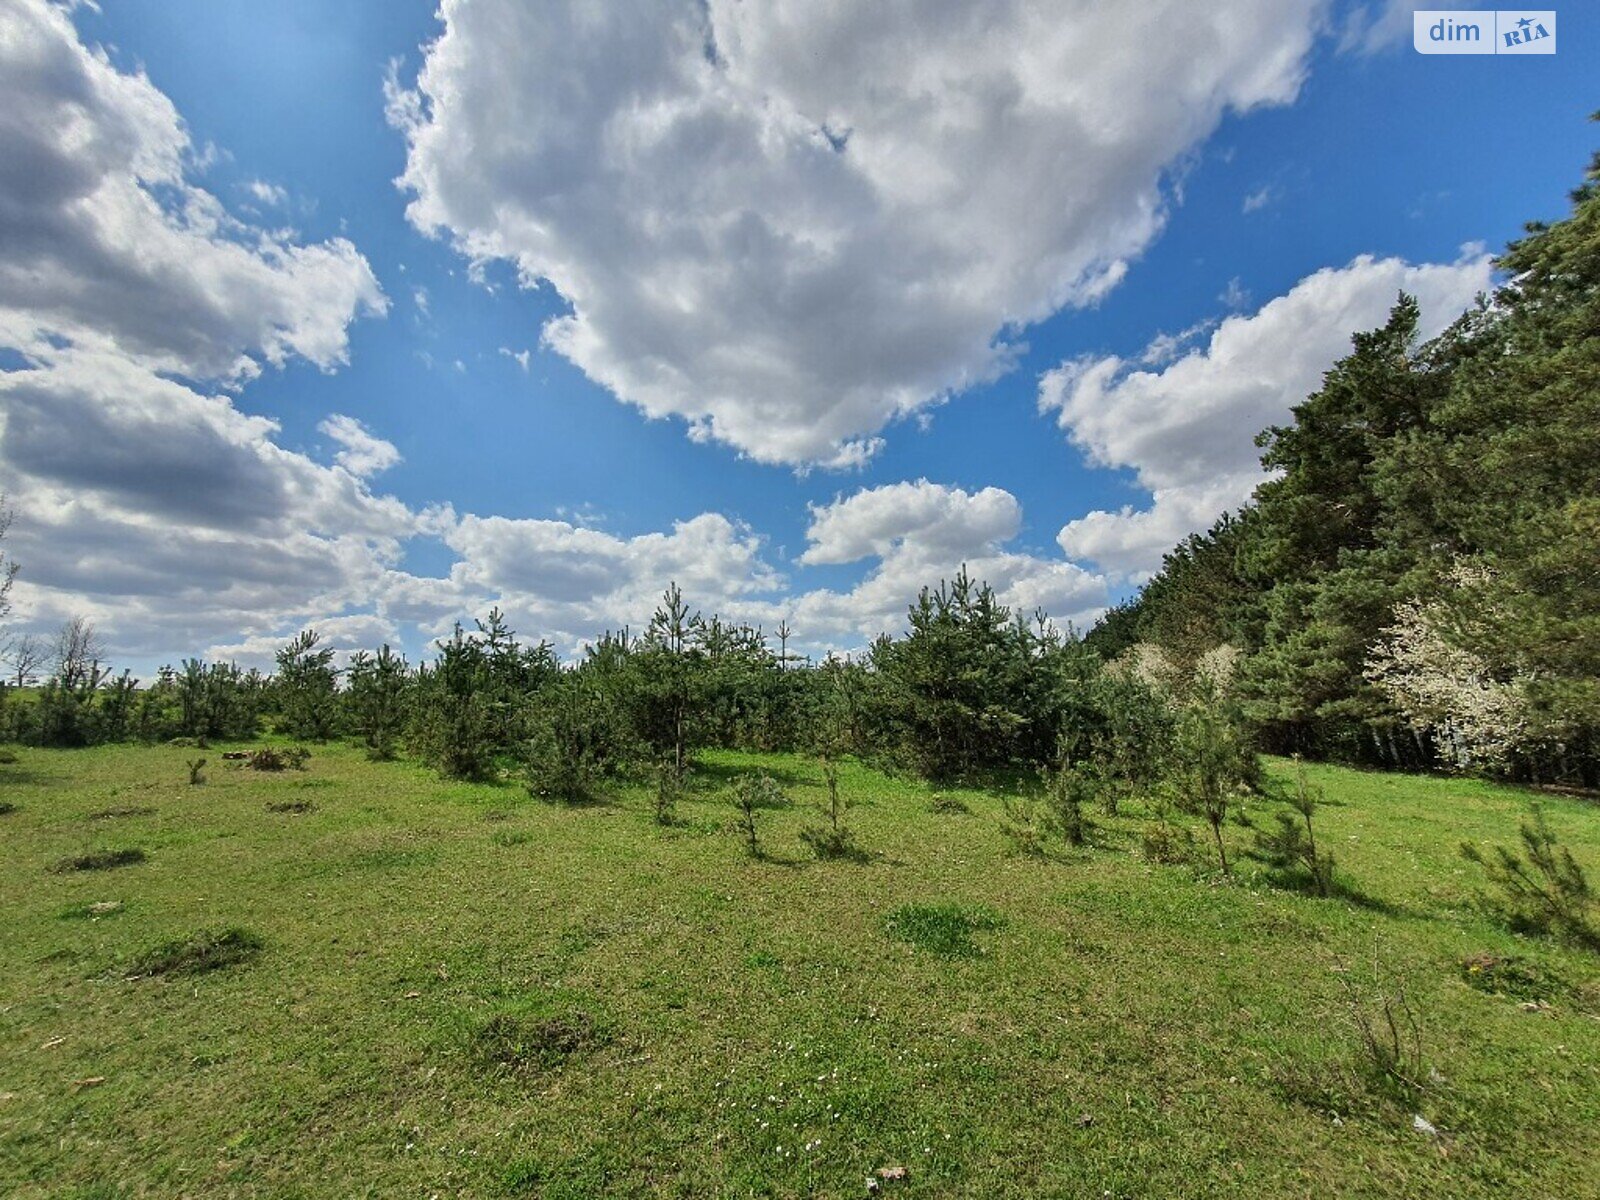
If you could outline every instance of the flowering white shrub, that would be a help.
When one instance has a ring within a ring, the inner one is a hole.
[[[1463,767],[1491,767],[1502,763],[1521,744],[1528,730],[1526,678],[1513,670],[1498,668],[1469,646],[1485,645],[1500,614],[1486,596],[1493,574],[1481,565],[1458,561],[1443,581],[1446,591],[1440,599],[1409,601],[1396,606],[1395,619],[1369,653],[1364,675],[1382,691],[1413,727],[1431,733],[1445,754]]]

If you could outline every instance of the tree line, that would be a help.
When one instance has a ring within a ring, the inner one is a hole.
[[[967,779],[1060,760],[1113,759],[1132,774],[1168,740],[1182,690],[1148,676],[1135,661],[1107,664],[1075,632],[1059,630],[1040,612],[1024,620],[963,571],[952,580],[922,592],[909,611],[905,636],[881,636],[861,656],[799,661],[758,629],[702,614],[671,584],[642,634],[626,630],[602,634],[574,663],[563,663],[548,642],[521,640],[498,609],[435,644],[431,657],[415,665],[389,647],[352,654],[344,664],[315,630],[305,630],[279,649],[271,674],[193,658],[160,670],[148,684],[102,666],[92,627],[75,623],[74,650],[48,679],[0,708],[0,739],[66,748],[118,741],[245,740],[269,730],[298,742],[357,737],[375,760],[411,754],[452,778],[479,779],[523,768],[537,789],[574,797],[640,771],[684,774],[697,751],[709,747],[852,754],[933,780]]]
[[[1141,653],[1157,668],[1182,672],[1222,646],[1238,654],[1237,699],[1262,748],[1399,768],[1464,768],[1526,780],[1600,786],[1600,160],[1597,155],[1562,222],[1532,225],[1497,261],[1510,281],[1429,342],[1419,342],[1417,302],[1402,294],[1384,327],[1354,336],[1351,353],[1326,372],[1321,388],[1293,410],[1293,421],[1261,433],[1262,463],[1275,474],[1244,508],[1175,547],[1141,593],[1102,620],[1086,639],[1105,658]]]

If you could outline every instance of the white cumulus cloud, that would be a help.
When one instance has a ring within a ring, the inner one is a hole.
[[[1026,616],[1041,608],[1059,625],[1089,623],[1107,603],[1106,580],[1061,557],[1045,557],[1010,547],[1022,527],[1022,507],[1012,494],[992,486],[975,492],[921,480],[860,490],[829,505],[814,508],[801,564],[844,563],[871,556],[878,560],[861,581],[849,590],[815,589],[800,593],[783,610],[804,646],[846,650],[861,648],[881,632],[896,633],[904,629],[907,606],[922,589],[953,578],[964,565],[973,579],[990,583],[1001,602]]]
[[[341,414],[332,414],[318,425],[318,430],[338,443],[342,448],[335,455],[335,461],[355,476],[364,478],[391,468],[403,461],[400,452],[393,444],[375,435],[357,419]]]
[[[442,35],[429,45],[414,88],[390,78],[389,115],[408,141],[404,186],[415,226],[450,239],[475,262],[510,260],[527,286],[550,282],[572,309],[544,326],[544,341],[618,396],[651,415],[683,418],[695,438],[720,440],[763,462],[853,466],[872,456],[884,425],[1009,369],[1021,329],[1068,305],[1093,303],[1153,239],[1164,219],[1163,177],[1213,131],[1224,114],[1292,100],[1326,7],[1323,0],[1241,0],[1218,6],[1182,0],[836,5],[690,0],[612,9],[585,3],[444,0]]]
[[[141,73],[124,72],[78,38],[67,8],[40,0],[14,0],[0,7],[0,344],[28,351],[63,340],[112,348],[157,369],[205,378],[246,378],[296,355],[328,370],[346,360],[348,323],[360,314],[384,312],[387,303],[365,259],[344,238],[307,246],[239,221],[189,177],[196,157],[187,131],[171,101]]]
[[[1189,533],[1207,527],[1225,511],[1243,504],[1263,477],[1254,436],[1266,426],[1286,420],[1292,407],[1318,388],[1323,372],[1349,350],[1351,334],[1381,326],[1402,290],[1419,298],[1424,339],[1438,333],[1491,285],[1492,263],[1477,247],[1455,263],[1411,265],[1397,258],[1358,257],[1344,267],[1319,270],[1253,313],[1224,318],[1206,341],[1151,371],[1116,356],[1088,357],[1066,362],[1040,377],[1039,403],[1098,466],[1132,468],[1152,499],[1149,507],[1093,512],[1064,526],[1057,540],[1069,555],[1133,579],[1158,567],[1163,552]],[[1143,361],[1165,361],[1163,354],[1144,353]]]

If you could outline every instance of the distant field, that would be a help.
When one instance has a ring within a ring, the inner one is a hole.
[[[1317,828],[1363,902],[1320,900],[1267,887],[1244,827],[1229,827],[1240,880],[1218,884],[1204,839],[1198,868],[1152,864],[1139,853],[1145,813],[1104,820],[1091,850],[1039,860],[1008,854],[998,793],[946,790],[938,812],[930,789],[849,765],[841,780],[868,863],[812,862],[798,831],[817,820],[820,773],[804,759],[707,754],[676,828],[657,828],[643,792],[587,808],[547,807],[514,786],[447,785],[411,764],[369,764],[355,749],[318,748],[306,771],[268,775],[227,768],[210,749],[22,750],[0,773],[3,927],[0,960],[0,1194],[16,1197],[865,1196],[870,1173],[904,1166],[882,1196],[1600,1197],[1600,958],[1512,936],[1469,906],[1481,876],[1455,852],[1460,839],[1512,842],[1531,795],[1477,783],[1313,769],[1329,800]],[[1361,1054],[1336,964],[1371,991],[1374,953],[1407,984],[1434,1079],[1414,1104],[1360,1084]],[[731,777],[759,764],[790,789],[795,807],[759,815],[770,862],[746,859],[732,828]],[[1600,809],[1579,800],[1547,798],[1550,824],[1600,877]],[[954,905],[977,919],[967,954],[943,955],[899,939],[941,919],[908,905]],[[1460,960],[1480,952],[1524,959],[1515,996],[1469,987]],[[140,849],[144,862],[69,871],[64,859]],[[204,753],[208,782],[191,788],[185,761]],[[1249,816],[1266,823],[1273,804],[1255,800]]]

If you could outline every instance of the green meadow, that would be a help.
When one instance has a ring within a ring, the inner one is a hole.
[[[706,752],[671,828],[655,825],[645,790],[582,807],[542,804],[516,785],[443,783],[418,765],[370,762],[355,748],[319,747],[303,771],[252,772],[209,751],[118,746],[72,752],[25,749],[1,769],[0,1193],[10,1197],[1007,1196],[1583,1198],[1600,1192],[1600,959],[1555,942],[1514,936],[1476,903],[1485,881],[1459,842],[1511,843],[1535,801],[1581,863],[1600,871],[1600,815],[1592,802],[1462,780],[1308,768],[1327,796],[1315,832],[1336,857],[1344,895],[1327,900],[1275,885],[1247,851],[1280,802],[1256,795],[1226,827],[1236,879],[1221,880],[1202,824],[1189,862],[1156,862],[1145,845],[1151,814],[1137,804],[1096,820],[1089,847],[1028,857],[1003,832],[1005,790],[937,790],[846,762],[839,780],[863,860],[816,860],[799,837],[825,796],[818,767],[802,757]],[[730,795],[740,772],[768,770],[792,802],[756,813],[762,859],[746,855]],[[1376,1070],[1362,1030],[1385,1034],[1387,995],[1416,1088]],[[204,782],[191,786],[186,761],[205,755]],[[1292,767],[1271,759],[1268,776],[1282,789]]]

